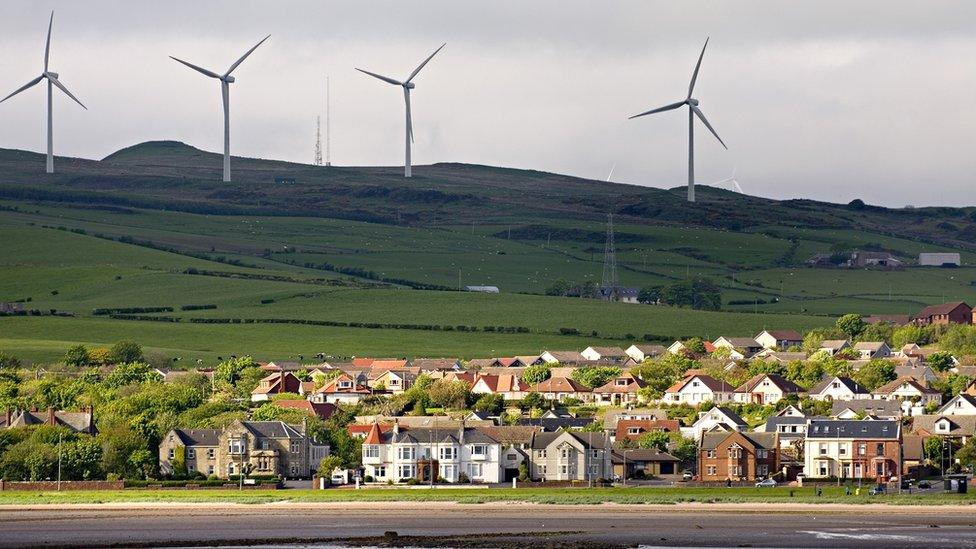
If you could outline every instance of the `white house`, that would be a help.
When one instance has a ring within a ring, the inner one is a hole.
[[[776,349],[785,350],[791,347],[803,345],[803,336],[794,330],[763,330],[754,338],[764,349]]]
[[[729,337],[721,336],[712,343],[716,349],[727,348],[735,353],[730,357],[739,360],[750,357],[764,348],[756,340],[746,337]]]
[[[332,380],[328,382],[322,387],[312,392],[310,399],[312,402],[337,404],[341,403],[348,404],[355,404],[359,402],[361,398],[370,394],[371,390],[346,373],[343,373]]]
[[[699,413],[699,417],[693,425],[689,428],[681,428],[683,436],[696,440],[700,440],[703,433],[717,430],[736,431],[744,431],[748,430],[748,424],[739,416],[730,410],[726,408],[716,406],[707,411]]]
[[[759,374],[754,376],[735,389],[734,398],[736,402],[769,405],[774,404],[789,395],[802,393],[803,389],[791,381],[777,374]]]
[[[942,416],[957,415],[976,415],[976,396],[963,393],[955,396],[939,409],[937,414]]]
[[[883,359],[891,356],[892,352],[888,345],[884,342],[857,342],[853,348],[860,354],[860,358],[865,359]]]
[[[901,423],[896,420],[831,420],[811,419],[807,425],[804,448],[804,472],[808,477],[817,478],[837,477],[845,479],[863,479],[883,482],[894,476],[900,476],[902,463],[901,454]]]
[[[473,482],[482,483],[499,483],[501,478],[502,445],[496,440],[475,428],[461,426],[455,429],[421,428],[402,428],[396,422],[390,430],[383,432],[375,422],[363,442],[362,455],[365,474],[378,482],[401,482],[411,479],[427,482],[431,481],[431,472],[449,482],[457,482],[463,475]]]
[[[808,391],[808,395],[812,400],[831,401],[847,401],[872,398],[870,391],[853,380],[847,377],[833,376],[828,375],[815,385]]]
[[[637,363],[641,363],[650,358],[657,357],[666,353],[668,349],[661,345],[642,345],[634,344],[625,350],[626,354],[632,358]]]
[[[475,376],[475,380],[471,390],[473,394],[501,394],[505,400],[519,400],[523,398],[528,390],[528,385],[524,384],[517,375],[504,373],[500,374],[479,374]]]
[[[561,364],[576,364],[588,361],[581,353],[574,351],[545,351],[540,356],[543,361],[548,364],[560,363]]]
[[[850,347],[849,341],[845,339],[840,340],[823,340],[818,351],[827,353],[830,356],[834,356],[838,353]]]
[[[593,361],[602,360],[616,362],[622,362],[628,359],[629,355],[620,347],[596,347],[590,346],[579,353],[588,360]]]
[[[875,390],[872,394],[875,399],[909,401],[915,403],[923,407],[932,402],[940,405],[942,401],[942,393],[925,385],[921,382],[909,377],[901,377]]]
[[[730,385],[705,374],[695,374],[684,378],[667,389],[664,395],[664,401],[671,404],[683,403],[696,406],[706,402],[711,402],[717,405],[733,401],[734,388]]]

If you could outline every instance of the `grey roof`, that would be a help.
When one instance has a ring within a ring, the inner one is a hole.
[[[279,438],[300,439],[306,437],[299,431],[297,426],[292,426],[280,421],[245,421],[241,423],[256,436],[267,438]]]
[[[821,394],[835,379],[839,382],[847,387],[853,394],[867,394],[871,391],[860,385],[851,378],[831,375],[827,375],[823,378],[808,391],[809,394]]]
[[[612,452],[611,457],[612,463],[619,464],[626,462],[678,462],[679,459],[668,453],[660,451],[656,449],[629,449],[625,450],[617,449]]]
[[[970,437],[976,435],[976,416],[966,415],[951,416],[943,415],[922,415],[916,416],[912,419],[912,432],[924,431],[933,434]],[[938,431],[935,426],[937,422],[942,419],[948,420],[950,424],[950,431]]]
[[[871,415],[885,417],[900,417],[902,414],[901,402],[897,400],[863,399],[856,399],[849,401],[834,401],[832,404],[831,415],[836,416],[846,409],[850,409],[856,412]]]
[[[900,439],[900,421],[896,420],[838,420],[816,419],[810,421],[807,427],[807,439],[836,438],[875,439]]]
[[[896,377],[911,377],[920,381],[932,382],[938,379],[937,375],[930,366],[912,361],[895,362],[895,371]]]
[[[577,432],[566,431],[562,432],[541,432],[534,435],[531,445],[531,449],[545,449],[562,435],[566,434],[577,440],[585,448],[603,449],[608,447],[608,439],[603,433],[591,432]]]
[[[413,444],[431,443],[458,444],[459,440],[460,429],[440,428],[412,428],[400,428],[399,433],[394,433],[392,429],[382,433],[381,438],[384,443]],[[466,427],[464,431],[464,443],[494,444],[499,442],[478,428]]]
[[[93,420],[91,413],[87,412],[77,412],[55,411],[55,424],[66,427],[76,432],[87,432],[91,429]],[[50,411],[25,411],[18,414],[13,414],[9,427],[21,427],[31,425],[41,425],[47,423]]]
[[[518,423],[520,425],[541,427],[544,431],[553,432],[563,429],[571,430],[576,429],[582,429],[597,420],[590,418],[564,417],[557,417],[555,418],[521,418]]]
[[[778,438],[776,433],[756,432],[724,431],[703,432],[701,441],[700,448],[708,450],[717,448],[719,444],[729,437],[735,434],[743,436],[758,448],[775,449],[777,445]]]
[[[762,347],[755,339],[747,337],[725,337],[723,338],[737,348],[743,348],[747,349],[754,348],[760,348]]]
[[[218,446],[218,442],[221,431],[218,429],[174,429],[174,433],[179,437],[184,446],[209,446],[214,447]]]
[[[726,416],[735,425],[747,425],[747,422],[740,416],[728,408],[724,407],[716,407],[714,408]]]

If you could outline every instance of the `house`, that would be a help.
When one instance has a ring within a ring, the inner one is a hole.
[[[694,406],[707,402],[711,402],[715,404],[720,404],[733,401],[734,388],[728,384],[705,374],[695,374],[687,376],[667,389],[664,395],[664,401],[670,404],[688,404]]]
[[[404,369],[390,369],[378,374],[369,381],[369,385],[376,390],[380,390],[395,394],[399,394],[408,389],[413,383],[417,376],[414,372]]]
[[[879,267],[898,268],[902,266],[903,262],[895,257],[889,252],[854,250],[851,254],[850,266],[859,268],[875,266]]]
[[[727,408],[721,407],[715,407],[705,412],[700,412],[697,420],[690,428],[682,429],[683,436],[696,440],[700,440],[703,433],[717,431],[743,431],[748,429],[748,425],[743,418],[738,415]]]
[[[288,409],[300,410],[324,420],[329,419],[335,412],[337,408],[334,404],[328,403],[318,403],[307,400],[285,400],[284,399],[274,401],[273,404],[279,408]]]
[[[848,420],[855,419],[861,419],[866,417],[886,419],[899,419],[907,414],[900,401],[894,400],[890,401],[869,399],[859,399],[846,401],[839,400],[832,403],[831,418]]]
[[[964,393],[955,396],[951,399],[938,410],[937,415],[952,416],[958,415],[976,416],[976,396]]]
[[[727,348],[733,351],[738,351],[739,356],[737,359],[747,358],[760,351],[763,347],[754,339],[746,337],[727,337],[721,336],[712,343],[716,349],[723,348]]]
[[[579,353],[588,360],[593,361],[600,360],[615,363],[621,363],[627,361],[630,357],[621,347],[594,347],[590,346]]]
[[[956,301],[938,305],[927,306],[917,313],[913,318],[913,323],[924,326],[929,325],[971,324],[973,320],[972,308],[964,302],[960,301]]]
[[[679,460],[672,455],[654,448],[652,449],[616,449],[612,451],[611,460],[613,467],[613,476],[624,480],[631,478],[643,478],[669,476],[678,474]]]
[[[855,351],[857,351],[862,359],[882,359],[890,357],[892,355],[892,351],[885,342],[858,342],[853,347]]]
[[[476,374],[472,386],[471,392],[475,394],[501,394],[505,400],[521,400],[525,395],[529,388],[516,374],[504,373],[502,374]]]
[[[483,285],[470,285],[464,287],[465,291],[472,292],[484,293],[497,294],[501,292],[497,286]]]
[[[348,404],[356,404],[365,396],[371,394],[371,390],[366,386],[360,383],[346,373],[342,373],[327,383],[322,387],[313,392],[310,398],[314,403]]]
[[[756,354],[749,360],[753,361],[760,360],[768,362],[773,362],[781,364],[788,364],[792,362],[803,362],[807,360],[807,355],[803,352],[798,352],[776,351],[771,349],[767,349]]]
[[[615,378],[600,387],[594,388],[592,392],[594,404],[600,405],[619,406],[634,405],[638,403],[639,399],[638,393],[640,389],[646,386],[646,383],[630,374],[626,373]]]
[[[419,358],[411,361],[410,366],[419,370],[420,373],[457,371],[462,369],[462,365],[460,360],[456,358],[441,358],[437,359],[427,358]]]
[[[626,354],[636,363],[641,363],[646,360],[660,356],[666,353],[667,349],[663,345],[634,344],[625,350]]]
[[[668,433],[680,433],[680,423],[678,420],[658,419],[628,419],[617,421],[615,433],[613,439],[614,442],[627,441],[636,441],[641,438],[644,434],[651,432],[660,431]]]
[[[814,400],[827,401],[847,401],[872,398],[870,391],[850,378],[846,377],[827,375],[819,382],[808,390],[808,397]]]
[[[799,441],[803,441],[805,437],[806,425],[808,421],[808,417],[784,416],[773,416],[768,418],[765,424],[756,430],[757,432],[776,433],[779,435],[779,441],[781,449],[788,447]]]
[[[844,350],[850,348],[850,344],[848,340],[824,340],[821,344],[818,352],[824,352],[830,356],[834,356]]]
[[[519,469],[524,465],[527,471],[529,467],[530,448],[533,435],[541,431],[539,427],[516,425],[502,425],[498,426],[478,426],[479,431],[497,441],[501,446],[501,459],[500,464],[502,472],[502,482],[509,483],[519,476]]]
[[[401,427],[397,422],[389,430],[383,431],[375,422],[363,442],[362,451],[362,461],[366,475],[378,482],[402,482],[413,479],[423,482],[431,482],[439,478],[452,483],[465,479],[479,483],[498,483],[501,478],[501,443],[474,427],[467,427],[463,424],[456,428]]]
[[[809,477],[817,478],[866,479],[881,483],[900,475],[902,468],[901,423],[896,420],[844,420],[810,419],[806,429],[804,473]]]
[[[751,403],[767,405],[774,404],[789,395],[798,395],[803,392],[802,388],[780,375],[774,374],[757,374],[734,390],[734,401],[742,403]]]
[[[895,375],[898,377],[909,377],[921,382],[928,384],[937,381],[939,378],[935,371],[929,366],[915,358],[909,358],[907,359],[891,359],[895,364]]]
[[[35,425],[44,425],[64,427],[76,433],[83,433],[91,435],[97,434],[92,407],[87,406],[76,412],[59,410],[50,407],[45,411],[40,411],[36,409],[20,411],[14,411],[8,408],[5,412],[1,428],[17,428]]]
[[[529,418],[523,417],[518,420],[518,425],[537,428],[544,432],[554,432],[564,430],[580,431],[588,427],[596,421],[592,418],[575,417],[571,416],[549,417],[544,416],[539,418]]]
[[[937,436],[956,440],[961,444],[965,444],[976,432],[976,416],[966,415],[968,416],[958,415],[954,416],[937,414],[935,415],[920,415],[912,418],[912,432],[924,437]]]
[[[773,349],[786,350],[792,347],[802,345],[803,341],[803,336],[797,332],[792,330],[762,330],[754,339],[765,349]]]
[[[903,434],[902,439],[902,475],[907,476],[918,477],[918,471],[926,462],[924,446],[925,438],[914,434]]]
[[[905,343],[899,350],[895,352],[895,356],[917,358],[924,360],[924,355],[921,347],[915,343]]]
[[[922,252],[924,253],[919,253],[918,260],[918,266],[933,266],[938,267],[949,266],[953,266],[957,267],[961,265],[961,257],[959,253]]]
[[[604,422],[604,430],[609,433],[616,433],[618,422],[628,420],[644,420],[667,419],[667,411],[659,408],[642,408],[638,409],[632,408],[630,409],[605,410],[603,418]]]
[[[302,381],[290,372],[278,371],[267,376],[261,379],[257,387],[252,391],[251,398],[252,402],[258,402],[270,400],[271,396],[278,394],[288,393],[301,394],[302,390]]]
[[[583,401],[590,400],[592,396],[592,392],[589,388],[578,383],[572,379],[567,377],[550,377],[550,378],[533,386],[529,387],[528,391],[538,393],[547,399],[551,400],[562,401],[568,398],[575,399]]]
[[[727,432],[717,431],[703,434],[699,445],[698,456],[698,479],[704,482],[731,481],[755,481],[777,473],[779,468],[779,441],[777,433],[740,432],[736,431]]]
[[[587,362],[589,360],[580,353],[576,351],[545,351],[539,357],[547,364],[559,364],[572,365]]]
[[[547,481],[595,481],[612,478],[611,446],[608,437],[602,433],[562,431],[534,433],[530,447],[530,464],[529,473],[531,478]]]
[[[176,467],[182,458],[188,471],[225,478],[239,474],[243,468],[249,475],[276,475],[292,478],[307,478],[314,474],[322,458],[328,455],[329,449],[327,445],[317,442],[305,434],[303,426],[286,424],[280,421],[244,421],[236,420],[223,429],[173,429],[164,436],[159,448],[160,471],[166,476],[178,472]]]
[[[682,355],[697,354],[685,346],[684,342],[680,341],[676,341],[667,348],[667,352],[674,355]],[[716,350],[715,346],[709,341],[702,341],[705,351],[705,353],[710,355],[712,353]]]
[[[942,401],[942,393],[929,387],[924,383],[909,377],[901,377],[886,384],[872,392],[873,397],[877,399],[888,400],[910,401],[923,406],[933,402],[940,405]]]

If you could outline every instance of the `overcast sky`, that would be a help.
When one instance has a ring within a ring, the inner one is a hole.
[[[739,183],[750,194],[780,198],[804,197],[845,202],[855,198],[883,205],[975,205],[976,164],[976,3],[969,1],[664,2],[518,1],[337,2],[168,0],[164,2],[2,0],[0,14],[0,97],[40,74],[48,15],[55,10],[50,69],[90,108],[86,112],[59,93],[55,101],[55,149],[57,154],[96,158],[141,141],[172,138],[215,152],[223,146],[219,84],[168,59],[171,54],[220,73],[267,33],[273,36],[237,69],[231,91],[232,154],[306,162],[313,159],[315,115],[324,114],[325,75],[332,77],[332,162],[338,165],[402,165],[404,108],[401,90],[354,71],[355,66],[401,79],[442,42],[448,45],[418,76],[412,97],[415,137],[414,164],[453,161],[538,169],[604,180],[614,164],[613,181],[660,187],[683,185],[687,176],[687,115],[684,109],[628,121],[630,115],[683,99],[704,38],[711,36],[694,96],[730,149],[726,152],[699,124],[696,128],[697,179],[700,184],[725,179],[736,166]],[[43,151],[45,126],[43,85],[0,104],[0,147]]]

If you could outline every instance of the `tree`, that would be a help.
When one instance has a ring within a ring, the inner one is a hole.
[[[521,401],[521,408],[524,410],[528,410],[545,407],[547,403],[545,398],[539,393],[535,392],[531,392],[526,394]]]
[[[89,350],[83,345],[77,345],[71,347],[67,350],[63,360],[66,365],[79,367],[88,365],[90,362]]]
[[[467,402],[470,397],[470,387],[466,382],[459,380],[450,381],[443,379],[438,379],[432,383],[428,391],[431,400],[435,403],[446,408],[453,409],[462,409],[466,406]]]
[[[552,285],[545,290],[546,295],[553,296],[565,296],[569,294],[571,287],[570,282],[563,278],[559,278],[554,281]]]
[[[680,463],[687,466],[693,464],[697,460],[698,452],[698,448],[696,442],[692,439],[686,438],[675,432],[672,446],[670,453],[680,461]]]
[[[964,466],[972,466],[976,465],[976,437],[969,437],[967,443],[957,450],[954,457]]]
[[[895,379],[896,378],[894,365],[889,361],[885,360],[873,360],[861,367],[853,376],[854,381],[873,391],[879,387]]]
[[[891,344],[893,338],[894,328],[892,324],[885,322],[879,322],[881,323],[870,324],[866,325],[860,336],[861,341],[882,341]]]
[[[571,376],[573,380],[591,389],[602,386],[621,374],[621,368],[612,366],[590,366],[577,367],[572,373]]]
[[[498,414],[504,409],[504,397],[500,394],[495,393],[493,394],[485,394],[479,397],[475,402],[473,406],[474,410],[494,415]]]
[[[856,339],[864,332],[866,325],[860,315],[855,313],[847,314],[837,319],[836,324],[837,327],[846,334],[849,339],[854,340]]]
[[[639,303],[650,304],[657,304],[662,298],[662,286],[654,286],[652,287],[644,287],[639,290],[637,299]]]
[[[21,363],[19,359],[0,350],[0,370],[14,370],[21,367]]]
[[[330,455],[321,459],[318,465],[317,474],[322,477],[330,479],[333,472],[337,469],[344,469],[343,459],[341,457],[334,455]]]
[[[942,336],[939,340],[939,345],[941,349],[959,356],[976,354],[976,330],[973,326],[956,324],[950,327]]]
[[[89,360],[89,364],[94,365],[104,365],[110,363],[110,349],[103,347],[98,347],[89,349],[88,354]]]
[[[188,474],[188,470],[186,460],[186,448],[183,446],[178,446],[174,448],[174,457],[172,461],[173,473],[173,477],[180,480],[185,479]]]
[[[926,363],[930,365],[935,370],[939,372],[945,372],[954,366],[954,359],[951,353],[944,351],[939,351],[934,353],[933,353],[926,358]]]
[[[655,430],[643,434],[637,441],[640,448],[651,449],[655,448],[662,452],[666,451],[670,437],[667,432],[659,430]]]
[[[109,362],[117,364],[122,363],[129,363],[143,361],[143,354],[142,347],[134,341],[126,340],[118,342],[111,347],[108,358]]]
[[[119,387],[133,383],[140,383],[151,379],[148,375],[153,373],[147,363],[135,362],[130,363],[117,363],[117,365],[103,383],[109,387]]]
[[[639,395],[648,400],[656,400],[662,397],[665,390],[672,385],[689,369],[698,367],[698,363],[682,356],[669,354],[655,361],[647,361],[631,368],[630,374],[645,382],[646,386],[639,390]]]
[[[544,381],[551,377],[551,367],[547,364],[539,364],[537,365],[529,366],[524,369],[522,375],[523,381],[530,385],[535,385]]]

